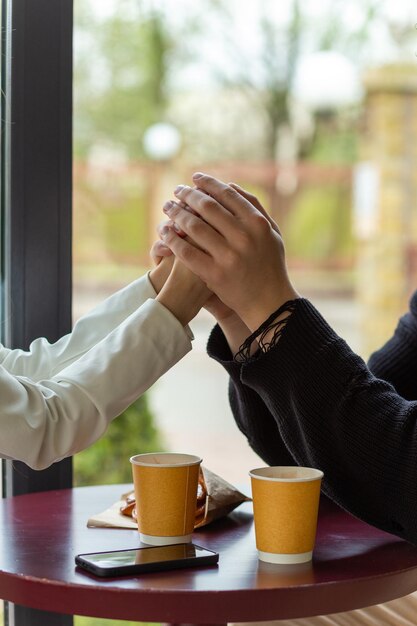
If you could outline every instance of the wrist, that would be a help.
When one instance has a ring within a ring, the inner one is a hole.
[[[242,329],[249,334],[249,329],[243,321],[237,314],[237,313],[233,311],[226,316],[221,317],[216,319],[218,324],[225,334],[228,330],[228,332],[238,332],[242,330]]]
[[[237,325],[244,324],[243,323],[239,315],[233,310],[229,309],[227,313],[221,314],[213,314],[217,322],[221,327],[225,325],[232,327]]]
[[[154,268],[149,272],[148,277],[152,285],[152,286],[157,294],[160,292],[163,286],[165,281],[163,279],[162,272],[160,268],[160,264],[155,268]]]
[[[168,289],[162,289],[160,293],[157,295],[156,300],[160,302],[164,307],[168,309],[181,324],[182,326],[186,326],[192,317],[189,317],[180,299],[177,298],[175,293]],[[189,307],[187,311],[190,311]]]
[[[156,299],[175,316],[184,327],[195,317],[207,299],[209,291],[205,288],[200,288],[196,286],[192,289],[184,290],[180,289],[174,284],[167,282],[157,296]]]
[[[161,260],[161,262],[149,272],[148,276],[151,283],[154,289],[157,294],[162,290],[169,275],[172,268],[173,260],[168,257]]]
[[[244,362],[252,356],[253,350],[255,344],[261,352],[267,352],[275,347],[280,339],[285,328],[288,320],[295,310],[297,306],[297,298],[292,299],[287,300],[276,309],[260,324],[258,328],[247,337],[240,347],[235,356],[236,361]]]
[[[273,312],[277,310],[288,301],[297,299],[301,297],[291,285],[285,291],[278,295],[269,295],[263,300],[253,303],[242,311],[240,317],[249,329],[251,333],[255,332],[261,325]]]

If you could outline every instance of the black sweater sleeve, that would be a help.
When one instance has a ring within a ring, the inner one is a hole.
[[[286,326],[284,333],[275,347],[239,367],[240,379],[233,388],[237,396],[233,409],[236,421],[242,424],[252,446],[260,450],[265,461],[275,463],[275,445],[285,446],[297,464],[318,468],[324,471],[323,489],[325,494],[348,511],[367,522],[417,544],[417,402],[410,402],[399,395],[392,385],[374,376],[366,365],[330,327],[309,301],[300,299]],[[218,352],[218,338],[213,334],[209,342],[209,353],[221,360],[225,355]],[[263,401],[267,410],[262,412],[262,421],[253,426],[259,409],[257,397]],[[272,418],[280,434],[272,438],[273,426]],[[245,388],[256,392],[251,395]]]
[[[417,400],[417,291],[413,296],[410,303],[410,311],[400,319],[393,337],[379,350],[372,354],[368,363],[369,368],[375,376],[391,383],[399,394],[407,400]]]
[[[211,334],[208,345],[208,354],[223,365],[229,375],[229,402],[238,428],[246,437],[251,448],[269,465],[294,465],[295,461],[289,452],[281,437],[277,423],[262,399],[253,389],[244,385],[240,380],[242,364],[233,361],[232,354],[225,338],[219,326],[215,326]]]

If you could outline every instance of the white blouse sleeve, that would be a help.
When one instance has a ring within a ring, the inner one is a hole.
[[[0,364],[0,456],[23,461],[35,469],[41,469],[90,445],[104,433],[110,421],[125,409],[191,349],[190,337],[177,319],[158,301],[150,299],[125,319],[100,341],[96,342],[94,346],[74,362],[69,364],[47,380],[36,381],[23,375],[13,375]]]
[[[38,381],[44,378],[49,378],[68,366],[101,340],[144,303],[149,298],[154,298],[156,294],[147,274],[123,288],[116,292],[78,320],[71,332],[51,345],[46,338],[38,338],[32,342],[28,351],[17,349],[9,349],[0,345],[0,363],[9,373],[30,378],[34,381]]]

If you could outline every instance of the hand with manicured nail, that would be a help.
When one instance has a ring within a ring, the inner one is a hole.
[[[233,310],[223,302],[213,293],[204,304],[204,308],[212,314],[221,327],[226,337],[233,352],[237,351],[239,347],[250,333],[249,329],[243,323]],[[172,250],[165,245],[163,241],[159,238],[153,245],[151,249],[151,256],[154,263],[158,265],[162,259],[173,255]],[[158,225],[157,231],[160,237],[163,229],[175,228],[175,224],[170,220],[166,220]],[[184,232],[179,227],[176,231],[180,237],[186,237]],[[156,270],[152,270],[150,277],[153,283],[152,273]],[[193,242],[189,237],[187,241]],[[167,277],[166,277],[162,284],[164,284]],[[169,206],[167,202],[165,206]]]
[[[158,295],[156,299],[172,312],[183,325],[187,324],[198,312],[211,294],[201,279],[174,257],[170,248],[166,246],[162,240],[157,240],[152,246],[150,252],[151,257],[156,266],[150,273],[149,277],[154,288]],[[170,219],[157,226],[159,234],[167,229],[174,228],[177,236],[186,236]]]
[[[257,199],[234,185],[228,185],[208,175],[198,174],[193,177],[196,188],[180,184],[174,192],[179,202],[169,204],[164,209],[169,218],[179,226],[181,230],[195,242],[195,246],[178,236],[173,229],[168,227],[161,234],[164,242],[185,265],[199,276],[221,301],[233,310],[251,331],[255,330],[271,313],[287,300],[297,298],[298,294],[292,286],[287,273],[283,240],[276,224],[269,218]],[[179,203],[186,203],[195,214],[184,209]]]

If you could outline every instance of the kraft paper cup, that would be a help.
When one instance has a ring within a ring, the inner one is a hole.
[[[169,545],[190,542],[194,528],[199,470],[202,459],[195,455],[172,453],[154,453],[136,455],[131,458],[135,495],[137,505],[138,527],[141,542],[151,545]]]
[[[302,467],[278,467],[257,468],[250,472],[253,500],[256,543],[260,560],[271,563],[286,564],[303,563],[311,560],[315,541],[321,483],[323,472],[317,469]]]

